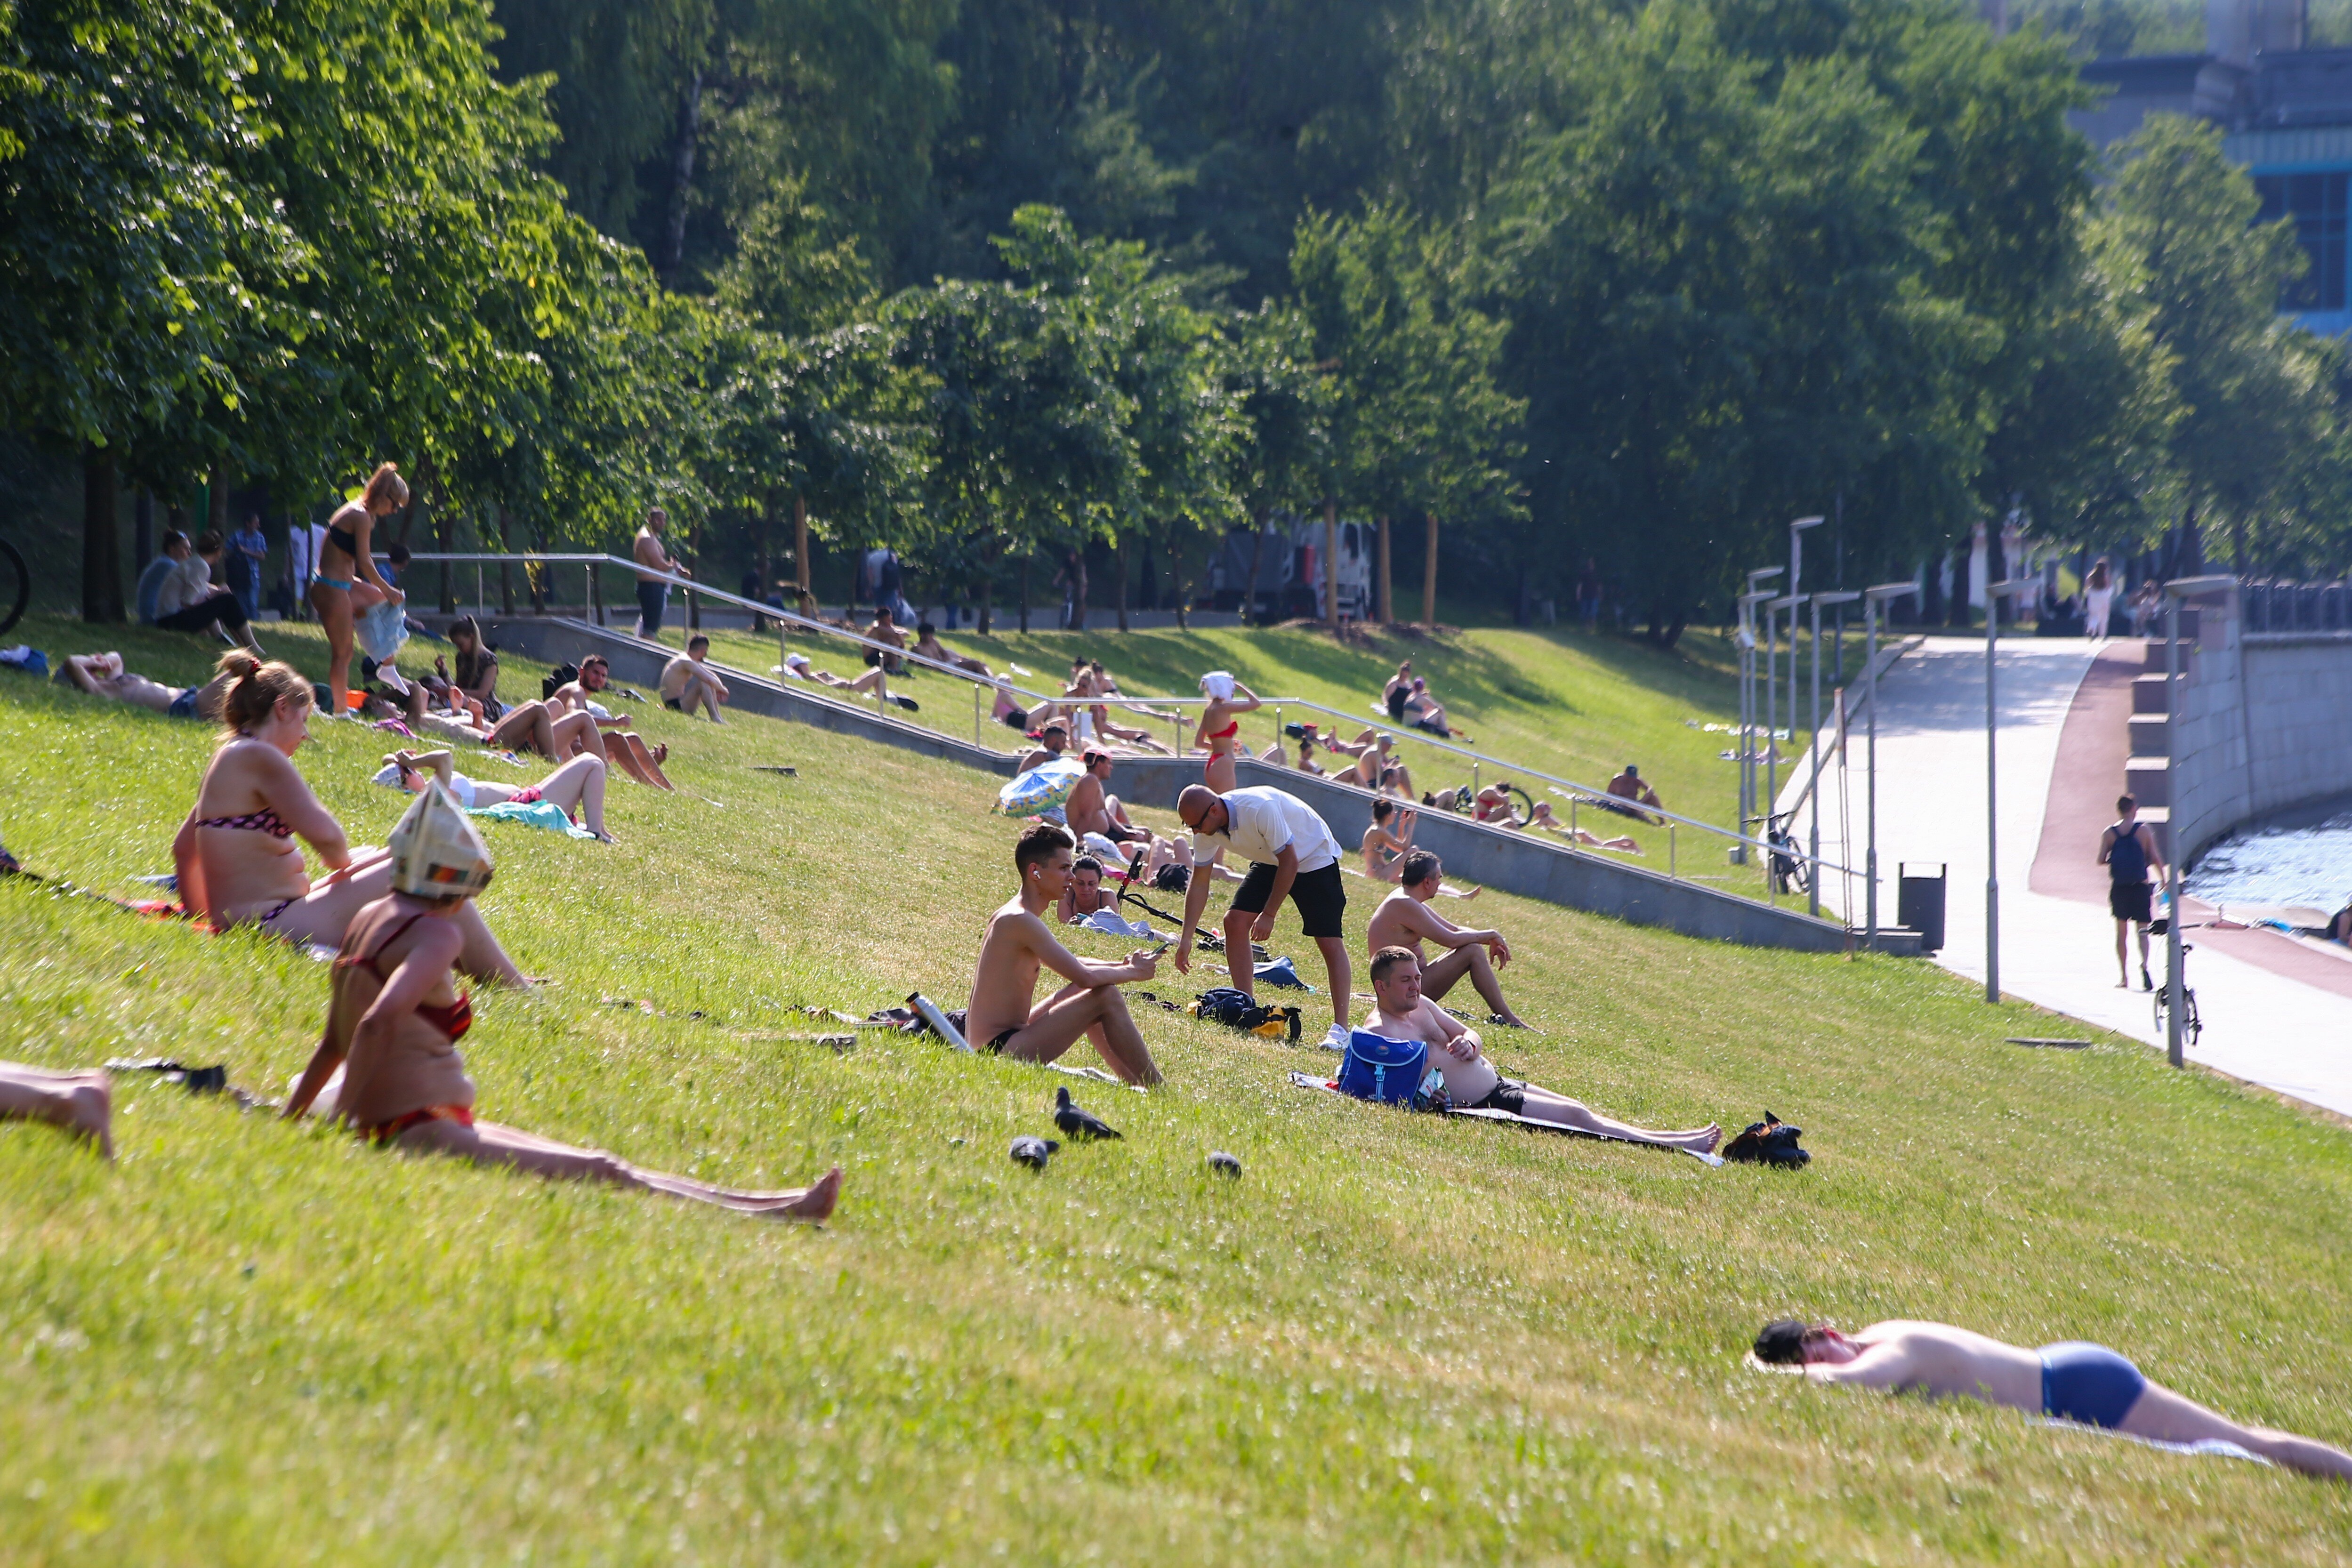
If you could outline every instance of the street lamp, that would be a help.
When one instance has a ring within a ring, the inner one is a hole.
[[[1809,878],[1809,914],[1819,915],[1821,800],[1819,788],[1822,769],[1821,690],[1821,660],[1819,643],[1822,607],[1841,605],[1861,598],[1857,591],[1815,593],[1811,598],[1811,694],[1810,748],[1812,763],[1809,791],[1811,802],[1809,849],[1811,869]],[[1843,913],[1850,921],[1850,908]]]
[[[1877,861],[1875,822],[1875,766],[1877,619],[1880,604],[1917,593],[1916,584],[1906,582],[1879,585],[1864,591],[1866,641],[1865,664],[1867,730],[1866,760],[1866,949],[1874,951],[1877,933]]]
[[[2038,579],[2028,578],[1987,584],[1986,736],[1988,773],[1986,917],[1987,973],[1986,1000],[1997,1006],[2000,999],[1999,975],[1999,887],[1997,868],[1996,752],[1995,661],[2001,599],[2038,589]]]
[[[1754,608],[1770,597],[1769,593],[1757,590],[1758,581],[1780,575],[1784,568],[1771,567],[1748,572],[1748,591],[1737,599],[1741,640],[1740,694],[1741,704],[1738,756],[1739,830],[1744,839],[1733,846],[1732,864],[1748,864],[1748,849],[1744,841],[1753,816],[1756,786],[1753,734],[1755,716],[1755,660]]]
[[[1826,519],[1822,515],[1795,518],[1788,524],[1790,541],[1790,570],[1786,585],[1789,596],[1793,600],[1801,594],[1801,536],[1804,531],[1822,525]],[[1789,674],[1790,684],[1789,701],[1792,730],[1797,707],[1797,669],[1794,653],[1796,621],[1792,614],[1790,623],[1791,659]]]
[[[1767,653],[1766,678],[1767,712],[1766,718],[1766,789],[1757,814],[1769,830],[1765,837],[1769,842],[1770,821],[1777,806],[1777,719],[1773,637],[1777,612],[1789,610],[1791,638],[1790,704],[1792,733],[1795,710],[1794,681],[1796,662],[1794,643],[1795,611],[1802,597],[1791,594],[1766,601]]]
[[[2167,684],[2166,692],[2168,779],[2174,785],[2168,796],[2165,858],[2167,865],[2167,1049],[2168,1064],[2178,1069],[2184,1064],[2182,1036],[2183,973],[2182,969],[2180,833],[2177,813],[2180,798],[2177,785],[2181,697],[2179,618],[2182,601],[2217,595],[2226,591],[2231,580],[2210,578],[2178,580],[2165,584],[2167,617]]]

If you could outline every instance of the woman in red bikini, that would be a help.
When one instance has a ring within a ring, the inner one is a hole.
[[[1201,678],[1201,688],[1208,697],[1192,742],[1196,748],[1205,747],[1209,755],[1204,768],[1205,782],[1212,790],[1223,793],[1237,788],[1235,758],[1243,744],[1238,740],[1239,715],[1258,709],[1261,701],[1228,672],[1214,671]]]
[[[233,679],[220,701],[224,737],[200,786],[198,799],[173,842],[180,898],[187,912],[221,928],[246,924],[299,944],[339,945],[353,915],[390,890],[391,866],[383,851],[353,852],[339,824],[312,794],[290,759],[305,740],[313,705],[311,685],[291,666],[232,652],[223,663]],[[521,986],[528,983],[469,903],[456,923],[465,937],[461,966],[477,978]],[[328,871],[313,882],[295,837],[310,844]]]
[[[777,1192],[735,1191],[637,1167],[604,1151],[567,1145],[474,1118],[475,1088],[457,1046],[473,1022],[469,996],[457,988],[453,973],[466,941],[458,921],[493,874],[488,850],[449,792],[435,780],[412,805],[389,837],[390,893],[363,908],[352,923],[331,974],[330,1014],[321,1040],[286,1105],[289,1119],[306,1114],[339,1066],[344,1078],[334,1102],[336,1115],[373,1142],[512,1167],[552,1178],[597,1180],[772,1218],[823,1220],[834,1210],[842,1177],[837,1166],[809,1188]]]

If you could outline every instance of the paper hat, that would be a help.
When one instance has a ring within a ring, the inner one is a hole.
[[[1231,698],[1235,689],[1235,679],[1230,673],[1223,671],[1213,671],[1202,677],[1200,684],[1202,690],[1213,698],[1221,701]]]
[[[478,893],[490,882],[493,867],[488,848],[449,790],[436,778],[415,800],[386,838],[393,866],[392,883],[395,891],[424,898],[447,898]]]

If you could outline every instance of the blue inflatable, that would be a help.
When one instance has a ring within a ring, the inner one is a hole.
[[[1074,758],[1055,758],[1017,775],[1000,791],[996,810],[1013,818],[1037,817],[1060,809],[1067,800],[1084,772],[1083,765]]]

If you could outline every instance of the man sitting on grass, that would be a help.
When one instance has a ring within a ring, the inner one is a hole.
[[[1500,1111],[1559,1126],[1637,1142],[1710,1155],[1721,1138],[1718,1125],[1679,1131],[1657,1131],[1638,1127],[1599,1114],[1581,1103],[1528,1082],[1505,1080],[1483,1054],[1481,1038],[1423,995],[1421,961],[1410,948],[1386,946],[1373,952],[1370,971],[1376,1007],[1362,1027],[1370,1032],[1393,1040],[1423,1041],[1432,1047],[1431,1061],[1444,1078],[1449,1103],[1462,1108]]]
[[[1029,1061],[1053,1062],[1083,1036],[1090,1040],[1110,1070],[1125,1082],[1152,1084],[1161,1079],[1118,986],[1151,978],[1156,971],[1157,950],[1139,948],[1125,964],[1114,965],[1079,958],[1058,943],[1043,916],[1059,904],[1074,873],[1074,844],[1066,830],[1042,822],[1026,829],[1016,842],[1013,858],[1021,891],[994,912],[986,930],[963,1026],[974,1049]],[[1040,967],[1063,977],[1071,983],[1033,1007]]]
[[[1117,844],[1149,843],[1155,835],[1130,821],[1118,796],[1108,793],[1107,787],[1115,767],[1113,755],[1098,748],[1087,748],[1081,758],[1085,770],[1064,805],[1065,821],[1075,834],[1098,833]]]
[[[1638,808],[1647,807],[1658,811],[1665,810],[1656,793],[1639,775],[1637,765],[1628,762],[1619,775],[1612,779],[1607,787],[1608,799],[1593,802],[1604,808],[1654,825],[1664,820]]]
[[[1015,771],[1024,772],[1064,756],[1068,745],[1068,728],[1059,718],[1046,721],[1040,733],[1040,745],[1025,754]]]
[[[1799,1366],[1811,1380],[1943,1396],[1965,1396],[2158,1442],[2182,1444],[2220,1441],[2312,1476],[2352,1480],[2352,1455],[2321,1442],[2265,1427],[2242,1426],[2147,1378],[2127,1359],[2106,1346],[2067,1341],[2029,1350],[1941,1322],[1886,1320],[1850,1335],[1825,1325],[1783,1319],[1767,1325],[1757,1336],[1753,1353],[1761,1363]]]
[[[1323,1043],[1329,1050],[1344,1050],[1352,999],[1350,968],[1342,925],[1347,897],[1339,867],[1340,847],[1319,814],[1286,791],[1261,785],[1217,793],[1204,785],[1190,785],[1179,796],[1177,815],[1192,835],[1195,863],[1215,866],[1228,848],[1253,863],[1223,919],[1223,933],[1232,986],[1245,995],[1255,995],[1252,943],[1272,936],[1276,913],[1287,896],[1297,906],[1303,935],[1314,941],[1323,958],[1336,1018]],[[1210,877],[1195,873],[1189,885],[1175,962],[1179,973],[1189,973],[1193,936],[1204,908]]]
[[[1464,930],[1426,906],[1442,891],[1443,869],[1439,857],[1428,850],[1414,850],[1404,856],[1399,870],[1399,886],[1376,908],[1367,929],[1370,948],[1402,947],[1421,957],[1424,940],[1449,950],[1422,972],[1420,983],[1432,1001],[1440,1000],[1466,974],[1492,1012],[1492,1020],[1515,1028],[1528,1027],[1503,998],[1496,971],[1509,961],[1509,948],[1498,930]]]
[[[718,708],[730,695],[729,690],[706,663],[710,640],[698,632],[688,639],[685,653],[667,661],[660,679],[659,692],[665,707],[691,716],[698,707],[706,709],[713,723],[723,723]]]
[[[993,680],[994,674],[984,662],[974,656],[954,653],[939,642],[933,623],[921,620],[918,625],[918,639],[911,651],[921,657]]]
[[[66,656],[53,678],[91,695],[178,717],[217,719],[222,695],[236,676],[221,671],[202,687],[173,688],[124,669],[121,653],[110,653]]]

